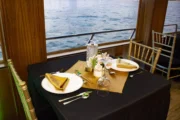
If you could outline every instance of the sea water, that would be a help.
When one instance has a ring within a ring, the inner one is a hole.
[[[47,38],[51,37],[55,37],[67,35],[79,34],[84,33],[88,33],[102,31],[114,30],[123,29],[136,28],[137,19],[138,15],[138,9],[139,1],[135,0],[52,0],[45,0],[45,6],[46,36]],[[47,42],[47,52],[53,52],[51,51],[61,50],[80,47],[82,46],[86,46],[87,41],[92,37],[89,35],[87,36],[75,37],[60,39],[55,39]],[[178,29],[180,30],[180,11],[180,6],[180,1],[169,1],[166,19],[165,24],[177,24],[179,25]],[[113,41],[118,41],[120,40],[129,39],[133,31],[124,31],[122,32],[109,33],[103,34],[99,34],[94,36],[98,44]],[[165,27],[165,31],[173,31],[175,27]]]
[[[139,0],[44,0],[45,16],[46,38],[77,34],[84,33],[103,31],[112,30],[132,28],[136,28],[138,10]],[[79,37],[75,37],[46,41],[47,48],[47,52],[53,52],[51,51],[61,50],[80,47],[82,46],[86,46],[87,41],[89,40],[91,36],[83,36]],[[169,1],[168,6],[165,24],[178,24],[178,30],[180,30],[180,1]],[[125,39],[129,39],[129,38],[133,31],[123,31],[125,32],[109,33],[96,35],[93,37],[97,40],[97,44],[112,41],[117,41]],[[173,31],[175,27],[165,27],[164,31]],[[0,59],[2,59],[2,52],[0,48]]]

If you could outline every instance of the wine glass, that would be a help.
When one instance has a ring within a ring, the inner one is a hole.
[[[109,92],[110,81],[106,76],[106,72],[105,74],[106,70],[104,67],[104,72],[103,76],[99,78],[97,82],[97,86],[98,90],[97,89],[97,94],[102,97],[108,96]]]

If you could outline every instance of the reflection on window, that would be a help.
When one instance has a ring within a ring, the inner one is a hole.
[[[180,4],[180,1],[169,1],[168,4],[167,10],[166,14],[165,25],[170,24],[176,24],[178,25],[177,30],[178,31],[180,31],[180,14],[179,10],[180,12],[180,6],[179,8]],[[174,25],[170,26],[166,26],[164,27],[164,31],[163,31],[164,33],[175,32],[175,28],[176,29]]]
[[[136,28],[139,0],[44,0],[46,33],[46,38],[78,34],[105,31],[123,29]],[[46,41],[47,47],[47,52],[53,52],[51,51],[61,50],[80,47],[81,46],[85,46],[90,37],[91,36],[82,36],[80,37],[66,38],[60,39],[48,40]],[[129,39],[133,31],[122,31],[124,32],[111,33],[95,35],[94,39],[99,43],[110,42],[120,40]]]

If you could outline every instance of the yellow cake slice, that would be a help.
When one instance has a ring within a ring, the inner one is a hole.
[[[121,60],[119,59],[117,59],[116,64],[117,67],[120,68],[134,69],[138,67],[137,66],[129,63]]]
[[[120,68],[125,68],[130,69],[137,68],[137,66],[130,64],[118,63],[117,62],[117,67]]]
[[[68,84],[69,80],[67,77],[62,77],[54,75],[47,73],[46,72],[45,76],[54,87],[59,90],[64,90]]]

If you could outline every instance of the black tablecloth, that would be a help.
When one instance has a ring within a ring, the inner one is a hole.
[[[162,77],[157,75],[153,75],[150,73],[145,71],[141,74],[137,75],[133,78],[128,78],[126,83],[122,94],[116,93],[111,93],[106,97],[101,97],[97,95],[96,90],[92,90],[93,92],[89,98],[85,100],[79,100],[70,104],[64,106],[63,104],[58,102],[58,100],[67,97],[89,90],[89,89],[82,88],[76,92],[64,95],[59,95],[50,93],[44,90],[41,86],[41,82],[43,78],[38,77],[47,72],[57,71],[63,68],[65,70],[66,70],[79,60],[85,60],[85,53],[81,54],[78,54],[71,56],[66,57],[52,60],[47,62],[31,65],[28,68],[28,86],[31,97],[38,116],[43,117],[42,113],[49,110],[49,114],[50,112],[52,117],[53,113],[56,113],[56,115],[60,120],[64,119],[69,120],[95,120],[99,119],[106,120],[164,120],[166,119],[170,101],[170,84],[167,80]],[[44,114],[45,117],[48,114]]]

